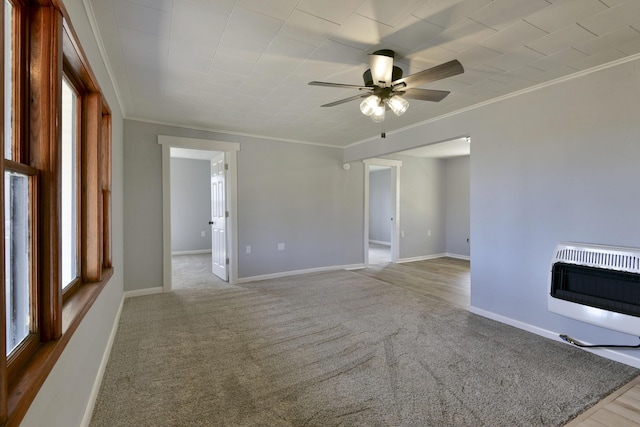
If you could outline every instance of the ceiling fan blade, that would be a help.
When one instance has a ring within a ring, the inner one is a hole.
[[[383,87],[389,87],[392,81],[393,61],[393,56],[389,56],[375,53],[369,55],[369,62],[373,83],[375,85]]]
[[[367,93],[365,94],[361,94],[346,98],[326,104],[320,106],[323,107],[330,107],[338,105],[355,100],[362,98],[365,98],[371,95],[371,93]]]
[[[315,81],[312,81],[308,83],[308,85],[329,87],[344,88],[354,89],[365,90],[371,89],[371,87],[364,86],[358,85],[345,84]]]
[[[410,99],[414,99],[426,101],[439,102],[451,93],[448,91],[437,90],[423,89],[419,89],[415,88],[413,89],[408,89],[403,91],[402,97]]]
[[[423,85],[427,83],[454,76],[463,73],[464,69],[458,60],[454,60],[447,62],[431,68],[408,76],[397,80],[392,83],[393,86],[403,85],[407,88],[410,88]]]

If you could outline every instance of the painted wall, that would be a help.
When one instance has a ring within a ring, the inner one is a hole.
[[[162,286],[162,194],[161,147],[157,142],[157,136],[162,135],[208,139],[241,143],[241,149],[238,154],[238,278],[252,277],[283,272],[342,265],[361,264],[363,260],[363,164],[356,164],[348,171],[342,170],[342,150],[330,147],[300,144],[188,129],[129,120],[125,120],[125,218],[125,290],[135,290]],[[278,243],[285,243],[285,251],[278,251]],[[246,253],[246,246],[251,246],[251,254]]]
[[[470,156],[461,156],[445,160],[446,180],[445,200],[446,218],[446,253],[466,257],[470,257],[470,242],[466,239],[470,239]]]
[[[122,300],[123,289],[123,118],[118,100],[101,57],[83,5],[82,0],[65,0],[64,4],[80,42],[112,112],[112,235],[114,275],[81,323],[39,391],[20,425],[27,426],[40,426],[63,427],[80,425],[86,410],[109,338]]]
[[[346,148],[344,158],[346,162],[422,145],[425,141],[434,143],[463,135],[472,135],[472,154],[470,166],[471,220],[471,303],[474,310],[516,321],[549,334],[566,333],[586,342],[637,343],[637,338],[549,313],[546,304],[551,256],[557,241],[574,241],[636,247],[640,246],[640,228],[636,225],[640,209],[640,169],[640,123],[637,119],[637,105],[640,98],[640,61],[636,60],[597,71],[442,119],[395,134],[388,134],[384,144],[376,140]],[[626,353],[639,362],[640,358],[631,351]]]
[[[400,259],[407,259],[432,255],[444,254],[446,250],[445,179],[444,161],[439,159],[422,158],[399,155],[388,156],[403,162],[400,168],[400,207],[399,224],[401,232],[404,231],[404,237],[400,237]]]
[[[353,164],[349,171],[342,168],[342,150],[328,147],[273,141],[247,140],[241,143],[241,149],[238,155],[238,179],[239,277],[251,277],[283,272],[325,267],[362,264],[364,259],[363,245],[364,233],[364,167],[363,163]],[[277,251],[278,242],[285,244],[285,251]],[[252,246],[251,254],[246,254],[246,246]]]
[[[211,161],[177,158],[171,158],[171,220],[172,252],[181,252],[211,250],[211,227],[208,223],[211,218]]]
[[[369,216],[369,240],[384,243],[391,244],[391,220],[392,214],[391,183],[391,169],[384,169],[370,172],[369,179],[369,201],[370,205]]]

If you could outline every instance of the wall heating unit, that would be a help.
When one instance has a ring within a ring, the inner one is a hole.
[[[551,264],[550,289],[547,302],[549,311],[571,318],[609,329],[640,336],[640,249],[590,244],[564,242],[557,244]]]

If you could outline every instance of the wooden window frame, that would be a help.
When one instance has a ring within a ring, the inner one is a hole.
[[[10,0],[15,10],[12,33],[14,38],[13,71],[13,142],[13,159],[0,162],[0,174],[7,170],[15,170],[32,175],[34,238],[32,270],[35,283],[35,296],[32,305],[34,316],[35,332],[9,357],[0,357],[0,426],[18,425],[75,331],[113,274],[111,244],[111,113],[70,22],[61,0]],[[77,140],[79,153],[78,186],[79,279],[62,291],[61,277],[60,196],[61,97],[63,72],[69,79],[79,94]],[[0,245],[0,316],[5,317],[4,245]],[[0,336],[2,355],[6,354],[6,327]],[[4,208],[0,212],[0,224],[4,224]],[[0,192],[0,204],[4,205],[4,192]],[[0,110],[4,126],[4,102]],[[0,137],[4,153],[4,131]],[[1,226],[0,238],[4,239],[4,226]],[[4,75],[3,65],[0,61],[0,74]],[[4,18],[4,5],[0,17]]]
[[[30,230],[29,245],[31,249],[30,282],[31,305],[30,310],[31,321],[30,323],[32,331],[12,353],[7,356],[7,372],[8,380],[11,381],[17,376],[19,371],[25,366],[30,356],[36,349],[39,344],[38,333],[39,333],[38,316],[38,296],[39,294],[37,286],[38,281],[37,260],[37,237],[38,227],[35,223],[38,217],[38,171],[31,167],[8,159],[4,159],[3,175],[7,171],[20,173],[29,177],[30,208],[31,222],[29,226]]]

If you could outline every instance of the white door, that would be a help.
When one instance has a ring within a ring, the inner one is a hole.
[[[227,270],[226,230],[226,209],[225,186],[225,153],[221,153],[211,160],[211,217],[212,253],[212,272],[222,279],[228,281]]]

